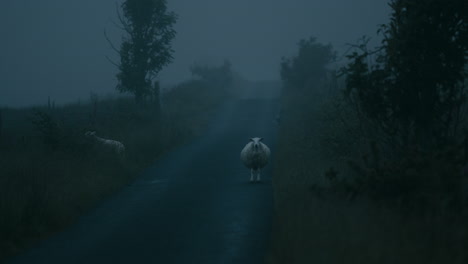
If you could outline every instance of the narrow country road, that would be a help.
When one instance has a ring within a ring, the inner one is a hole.
[[[263,181],[259,183],[249,184],[249,172],[242,164],[239,157],[242,148],[250,137],[262,137],[275,155],[276,127],[274,119],[278,109],[277,100],[257,99],[245,99],[231,102],[225,105],[215,118],[208,132],[198,139],[167,154],[146,170],[140,178],[87,215],[81,218],[78,223],[69,229],[41,243],[24,254],[10,260],[11,264],[26,263],[30,264],[39,263],[100,263],[130,263],[193,264],[262,263],[268,245],[273,206],[271,179],[271,171],[274,164],[269,164],[263,172]]]

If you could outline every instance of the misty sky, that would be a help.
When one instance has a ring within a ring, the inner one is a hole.
[[[175,61],[159,74],[163,85],[180,82],[190,77],[189,66],[195,62],[206,63],[219,63],[225,58],[231,61],[235,70],[250,80],[279,80],[279,63],[282,56],[291,56],[296,50],[298,39],[316,36],[320,42],[331,43],[339,52],[346,49],[345,44],[354,42],[363,35],[375,36],[378,24],[387,23],[389,11],[387,1],[379,0],[289,0],[168,0],[169,9],[177,13],[179,18],[175,28],[178,34],[173,42]],[[105,55],[117,60],[117,56],[105,40],[103,32],[105,28],[117,46],[122,33],[111,21],[116,21],[116,4],[122,1],[108,0],[0,0],[0,106],[20,106],[46,103],[48,95],[59,104],[89,98],[90,93],[107,94],[114,93],[116,68],[106,60]]]

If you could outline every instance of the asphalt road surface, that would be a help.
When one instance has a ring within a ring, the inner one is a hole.
[[[171,152],[160,159],[132,184],[103,203],[67,230],[40,243],[24,254],[12,259],[7,263],[62,263],[115,263],[210,264],[237,263],[241,264],[262,263],[268,246],[273,206],[271,179],[272,162],[264,169],[261,183],[249,183],[250,172],[240,162],[240,152],[250,137],[263,137],[266,144],[271,148],[273,158],[275,153],[276,129],[274,118],[278,109],[278,102],[274,100],[258,99],[246,99],[229,102],[220,110],[206,134],[190,143]]]

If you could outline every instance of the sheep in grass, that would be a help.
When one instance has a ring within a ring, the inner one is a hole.
[[[103,138],[96,136],[96,132],[94,131],[87,131],[84,135],[91,138],[100,144],[111,150],[116,153],[121,157],[124,157],[125,153],[125,147],[121,142],[113,140]]]
[[[263,138],[255,137],[254,138],[250,138],[250,142],[243,148],[240,155],[241,159],[245,166],[251,170],[251,174],[250,181],[254,181],[254,174],[256,174],[256,179],[259,183],[261,175],[261,169],[266,166],[269,160],[270,154],[270,150],[265,144],[261,142]]]

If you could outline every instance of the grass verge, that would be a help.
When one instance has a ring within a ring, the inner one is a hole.
[[[207,126],[214,112],[227,99],[226,90],[200,80],[186,82],[165,93],[162,98],[163,108],[161,115],[157,115],[150,102],[145,105],[136,105],[133,99],[124,97],[100,99],[94,95],[90,102],[72,104],[59,107],[38,107],[23,109],[3,109],[0,144],[0,261],[8,257],[19,253],[33,243],[63,229],[99,202],[132,181],[139,173],[161,155],[199,135]],[[125,160],[93,143],[83,135],[87,130],[95,130],[99,136],[113,139],[123,142],[126,148]]]

